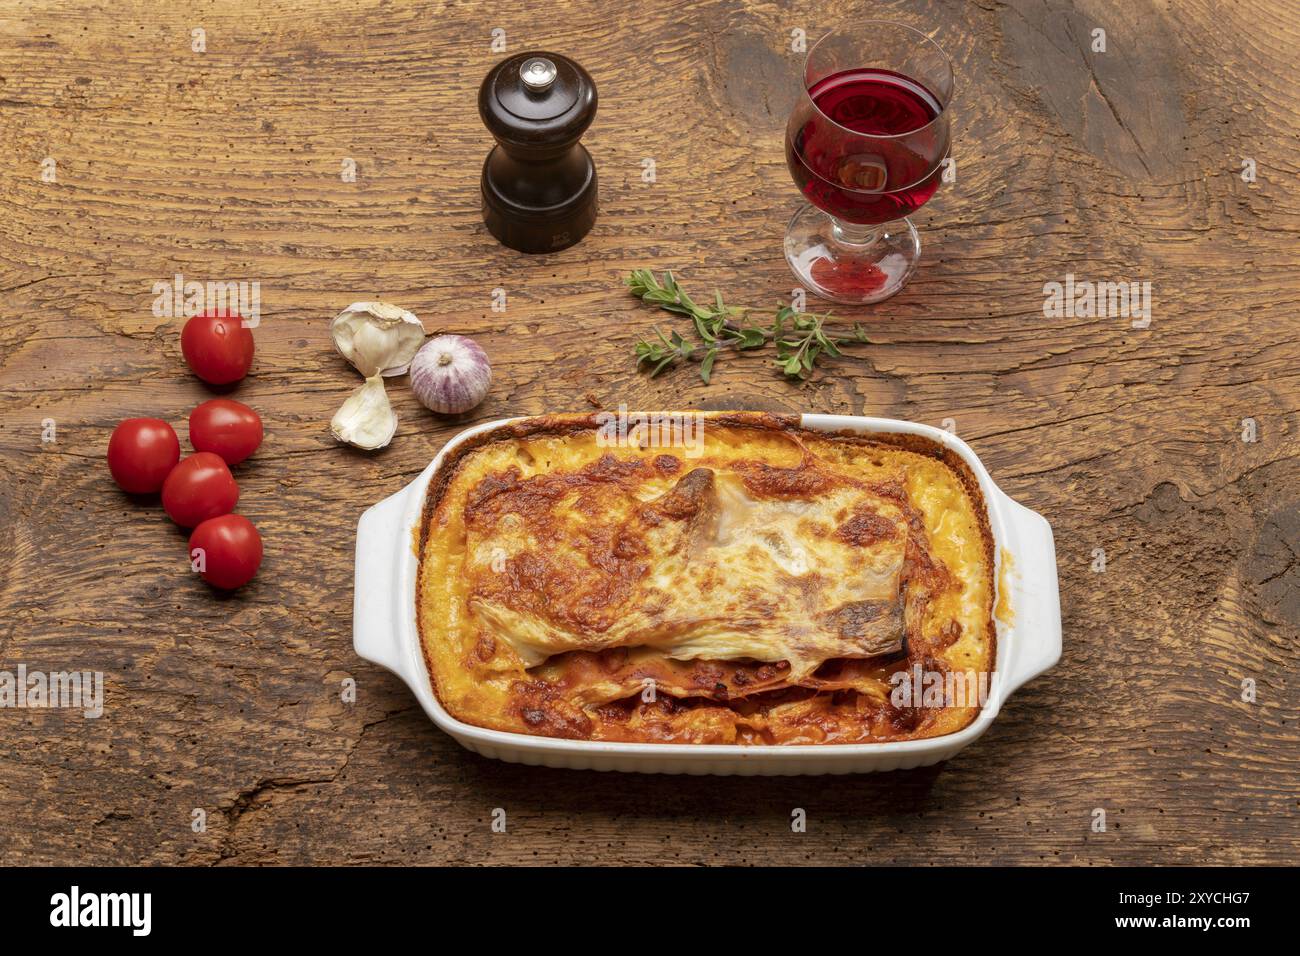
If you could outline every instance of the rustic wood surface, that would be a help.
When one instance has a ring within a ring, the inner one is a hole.
[[[843,2],[442,3],[11,0],[0,7],[0,670],[102,670],[108,687],[102,719],[64,710],[0,710],[0,860],[6,863],[1184,863],[1279,863],[1297,860],[1300,555],[1298,106],[1293,75],[1300,25],[1294,0]],[[468,754],[430,724],[400,680],[357,659],[350,645],[354,530],[361,510],[406,485],[448,438],[471,421],[623,403],[636,407],[750,408],[876,414],[937,424],[951,418],[1007,493],[1050,518],[1056,533],[1065,633],[1062,664],[1015,695],[987,736],[941,768],[844,778],[672,778],[520,768]],[[710,388],[686,370],[650,381],[628,361],[637,334],[658,317],[619,288],[631,267],[675,268],[687,286],[759,306],[791,296],[780,236],[797,199],[782,158],[782,136],[801,60],[790,39],[871,15],[930,30],[955,59],[955,181],[917,216],[925,247],[921,272],[895,300],[858,313],[875,341],[794,388],[756,353],[719,362]],[[156,414],[177,424],[209,394],[179,358],[179,320],[154,317],[152,285],[174,276],[261,282],[255,372],[231,394],[261,411],[268,439],[239,473],[242,511],[262,528],[268,555],[255,583],[220,597],[188,571],[184,538],[157,507],[119,494],[103,463],[109,432],[122,417]],[[478,171],[490,142],[476,115],[476,84],[495,61],[493,29],[504,29],[509,51],[548,47],[577,57],[599,82],[600,112],[585,140],[601,171],[601,217],[588,240],[562,253],[530,259],[497,246],[478,218]],[[403,424],[391,447],[372,456],[335,445],[325,422],[360,379],[329,347],[327,321],[349,301],[380,297],[414,310],[431,330],[474,334],[495,360],[489,399],[463,420],[440,420],[418,407],[403,379],[389,387]],[[1045,319],[1043,284],[1066,277],[1152,282],[1152,324],[1137,330],[1123,317]],[[791,809],[807,810],[807,833],[791,833]],[[507,833],[491,832],[493,808],[507,811]],[[642,182],[642,159],[656,160],[657,183]],[[491,311],[494,288],[507,290],[507,312]],[[339,698],[347,677],[359,685],[354,705]],[[1106,30],[1107,52],[1092,52],[1093,28]]]

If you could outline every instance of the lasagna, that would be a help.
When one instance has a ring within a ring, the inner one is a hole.
[[[803,429],[797,417],[750,413],[679,413],[682,428],[611,428],[608,414],[523,419],[475,437],[453,450],[431,480],[418,533],[417,622],[433,690],[450,714],[463,722],[502,731],[600,741],[753,745],[867,743],[938,736],[958,730],[974,719],[983,701],[975,695],[929,694],[934,685],[952,690],[952,675],[988,678],[995,658],[993,548],[978,482],[958,455],[918,436],[835,434]]]

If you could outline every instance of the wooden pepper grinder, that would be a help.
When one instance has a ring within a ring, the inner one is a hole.
[[[480,87],[478,104],[481,118],[498,143],[485,158],[481,181],[483,218],[490,232],[505,245],[528,254],[561,250],[581,240],[595,222],[597,210],[597,177],[592,157],[578,141],[593,120],[597,105],[596,86],[587,71],[568,58],[549,52],[526,52],[508,58],[491,70]]]

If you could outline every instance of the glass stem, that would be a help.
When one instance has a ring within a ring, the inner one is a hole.
[[[837,241],[846,245],[861,246],[871,245],[878,240],[880,233],[879,227],[868,225],[845,223],[831,216],[833,236]]]

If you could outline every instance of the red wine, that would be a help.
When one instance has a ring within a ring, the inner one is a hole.
[[[907,216],[927,201],[937,189],[947,145],[946,124],[929,125],[943,112],[939,100],[918,82],[891,70],[857,69],[826,76],[807,91],[816,110],[796,111],[786,142],[787,161],[794,180],[809,201],[839,219],[855,224],[880,224]]]

